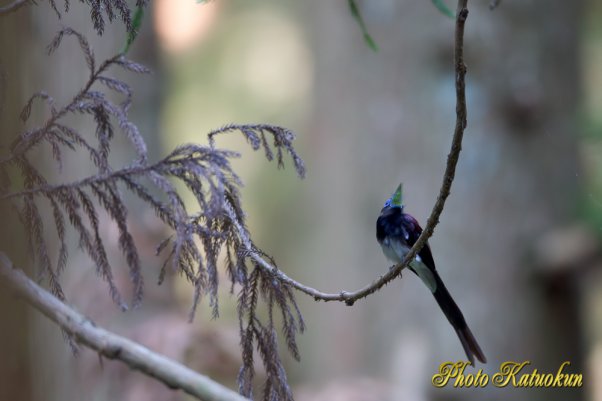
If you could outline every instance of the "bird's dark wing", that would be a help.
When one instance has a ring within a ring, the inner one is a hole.
[[[403,224],[401,225],[405,228],[407,235],[407,241],[409,246],[411,247],[415,244],[422,232],[422,229],[416,219],[410,215],[403,213],[402,216]],[[436,270],[434,260],[428,242],[427,242],[418,254],[423,263],[430,269],[433,271]]]

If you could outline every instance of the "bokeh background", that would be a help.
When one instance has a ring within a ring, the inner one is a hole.
[[[287,359],[288,374],[298,400],[602,400],[602,57],[602,4],[594,0],[504,0],[496,11],[488,10],[488,1],[470,2],[466,33],[468,125],[452,193],[430,243],[440,272],[490,361],[482,370],[493,375],[503,361],[531,361],[539,371],[555,372],[563,361],[571,361],[570,371],[583,373],[584,387],[577,389],[435,389],[430,382],[440,363],[465,358],[458,340],[434,300],[417,278],[409,274],[352,307],[297,296],[309,329],[300,339],[301,363]],[[217,0],[201,5],[192,0],[154,0],[129,56],[153,69],[152,76],[118,75],[130,82],[135,92],[132,119],[140,128],[155,160],[182,142],[206,143],[206,132],[228,123],[264,122],[285,126],[297,133],[297,148],[307,164],[307,179],[299,181],[290,166],[280,171],[236,136],[220,139],[219,145],[243,153],[235,165],[246,185],[242,192],[251,231],[257,244],[273,255],[286,274],[329,293],[360,288],[389,267],[375,239],[375,222],[383,203],[400,181],[404,181],[406,210],[425,223],[437,196],[455,121],[455,99],[452,49],[454,23],[426,0],[385,0],[357,2],[380,51],[374,53],[365,43],[345,1]],[[154,256],[154,246],[166,235],[151,211],[134,207],[130,214],[131,227],[142,253],[146,272],[146,297],[142,308],[122,314],[110,300],[105,287],[94,274],[91,262],[73,250],[65,282],[67,299],[96,322],[176,359],[232,387],[240,362],[234,299],[223,289],[220,320],[210,321],[208,310],[201,307],[193,324],[186,323],[192,289],[177,277],[170,277],[160,288],[155,285],[161,259]],[[89,350],[74,359],[56,327],[3,290],[0,294],[0,400],[184,400],[188,398],[112,361],[102,361]],[[73,40],[50,57],[43,50],[60,26],[72,26],[87,35],[99,59],[110,56],[123,47],[125,29],[115,22],[99,38],[90,27],[88,7],[75,1],[59,21],[46,1],[0,19],[1,140],[4,146],[24,128],[16,116],[30,94],[43,88],[59,102],[68,100],[86,80],[85,64]],[[15,226],[0,223],[2,247],[20,266],[28,266]],[[115,270],[125,292],[128,288],[127,272],[119,256],[114,226],[104,224],[107,245],[115,254]],[[84,157],[75,156],[58,180],[79,178],[89,168]],[[112,160],[125,165],[133,153],[117,140]],[[40,154],[40,163],[52,164],[51,156]],[[91,122],[74,120],[84,131]],[[41,122],[44,110],[35,110]]]

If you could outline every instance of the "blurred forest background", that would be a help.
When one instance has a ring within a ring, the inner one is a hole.
[[[435,389],[430,383],[441,362],[465,358],[455,334],[423,284],[409,274],[352,307],[297,296],[309,329],[300,338],[301,362],[287,361],[288,373],[298,401],[321,400],[581,400],[602,401],[602,89],[602,3],[594,0],[504,0],[496,11],[488,11],[488,1],[470,2],[466,33],[468,127],[452,193],[430,244],[440,273],[467,318],[489,361],[483,371],[493,374],[505,360],[530,360],[539,371],[555,372],[564,360],[572,361],[571,371],[583,373],[585,386],[580,389]],[[365,43],[345,1],[217,0],[201,5],[192,0],[154,0],[129,57],[154,69],[153,76],[118,75],[134,86],[133,116],[156,159],[182,142],[206,142],[206,133],[227,123],[266,122],[287,127],[297,133],[297,148],[308,166],[307,179],[299,181],[291,168],[279,171],[236,136],[219,139],[219,146],[243,152],[235,167],[244,179],[243,199],[256,243],[275,257],[283,271],[302,282],[329,292],[358,289],[390,267],[375,240],[375,222],[384,201],[400,181],[404,182],[406,210],[424,223],[437,196],[455,121],[453,54],[454,23],[426,0],[359,1],[366,23],[380,50],[374,53]],[[122,314],[114,305],[88,259],[73,250],[65,280],[66,298],[95,322],[174,358],[232,387],[241,361],[235,309],[236,298],[223,289],[220,320],[210,321],[208,310],[200,308],[193,325],[186,322],[192,289],[178,277],[170,277],[160,288],[155,285],[162,260],[154,256],[154,247],[166,235],[150,210],[134,207],[129,217],[146,269],[146,295],[142,308]],[[4,291],[0,295],[0,400],[31,400],[183,400],[188,398],[114,362],[102,362],[89,350],[74,359],[56,326]],[[0,18],[1,149],[24,128],[17,115],[30,94],[43,88],[60,104],[71,97],[86,80],[85,62],[73,40],[49,58],[43,50],[63,24],[86,34],[99,58],[111,56],[123,47],[125,33],[121,24],[111,24],[101,38],[90,28],[89,8],[75,1],[59,21],[46,1]],[[7,215],[0,226],[1,247],[19,266],[27,266],[17,222]],[[69,180],[84,175],[88,161],[74,157],[58,180]],[[128,164],[133,152],[124,144],[113,156],[117,165]],[[119,255],[114,227],[105,225],[106,243]],[[113,257],[124,289],[128,289],[127,270],[118,256]],[[40,163],[51,163],[50,155],[40,153]]]

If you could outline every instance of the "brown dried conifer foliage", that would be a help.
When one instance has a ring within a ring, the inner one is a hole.
[[[252,256],[260,255],[276,265],[272,259],[254,245],[247,230],[239,190],[241,181],[231,167],[230,160],[240,154],[215,147],[215,136],[228,133],[242,133],[254,150],[263,149],[268,160],[276,159],[278,166],[283,168],[285,154],[289,155],[299,176],[305,176],[304,164],[291,144],[295,136],[285,128],[265,124],[247,125],[227,125],[208,134],[209,145],[185,144],[178,147],[160,161],[148,162],[145,142],[136,125],[129,120],[128,112],[132,99],[132,91],[127,83],[110,76],[109,70],[116,68],[142,74],[150,71],[119,54],[98,64],[85,36],[69,28],[63,28],[48,46],[48,53],[54,52],[67,36],[76,39],[89,69],[89,79],[66,105],[59,107],[48,93],[42,91],[32,95],[20,114],[23,121],[29,121],[32,109],[38,102],[45,105],[48,116],[41,124],[22,133],[4,155],[0,155],[0,201],[9,203],[19,216],[26,230],[29,245],[40,275],[59,299],[66,299],[59,280],[67,264],[69,249],[66,234],[69,229],[76,233],[78,245],[93,261],[98,274],[107,284],[108,292],[115,303],[125,310],[127,305],[114,281],[111,266],[99,227],[99,211],[104,210],[119,230],[119,246],[127,263],[133,288],[133,307],[141,302],[143,295],[142,268],[136,245],[127,225],[128,206],[123,197],[124,190],[131,192],[148,205],[173,233],[158,246],[157,253],[165,256],[159,275],[160,284],[169,268],[184,275],[194,288],[194,299],[190,314],[191,321],[202,296],[208,297],[214,318],[218,316],[218,255],[225,250],[225,266],[232,290],[238,289],[238,311],[243,362],[238,379],[240,393],[252,398],[254,347],[267,371],[263,400],[293,400],[278,350],[275,313],[279,316],[286,345],[295,359],[300,359],[295,335],[304,330],[304,324],[290,284],[255,261]],[[32,160],[33,148],[49,149],[52,153],[58,171],[62,170],[64,152],[83,152],[88,154],[97,172],[74,182],[50,183]],[[97,33],[102,34],[106,17],[111,22],[118,12],[125,24],[131,29],[130,10],[124,0],[86,1],[92,9],[91,18]],[[124,135],[136,150],[136,159],[122,168],[110,164],[111,145],[115,135]],[[96,128],[93,135],[69,127],[68,117],[77,114],[91,117]],[[190,214],[176,185],[179,180],[193,196],[200,211]],[[54,232],[59,242],[58,258],[52,261],[45,236]],[[44,220],[41,206],[49,207],[53,218]],[[124,99],[118,104],[109,99],[112,91]],[[267,316],[257,313],[260,305],[267,310]],[[18,182],[9,178],[15,173],[23,178]],[[54,0],[50,0],[52,7],[59,13]],[[138,0],[137,4],[143,6],[147,2]],[[65,0],[65,12],[70,5]]]
[[[90,7],[90,15],[94,28],[100,36],[104,31],[107,18],[110,23],[119,18],[120,18],[129,32],[133,29],[132,23],[131,10],[126,0],[78,0],[82,3],[87,3]],[[51,7],[60,19],[61,13],[57,4],[56,0],[49,0]],[[136,0],[136,7],[144,7],[148,4],[148,0]],[[64,0],[64,12],[69,12],[70,0]]]

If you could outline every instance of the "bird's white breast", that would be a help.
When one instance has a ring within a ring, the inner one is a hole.
[[[383,252],[387,258],[395,263],[401,263],[411,248],[398,241],[392,240],[386,237],[381,244]],[[436,288],[436,283],[434,275],[426,265],[422,261],[418,254],[415,259],[410,265],[428,288],[431,292],[435,292]]]
[[[391,239],[387,237],[382,241],[381,246],[383,252],[388,259],[396,263],[402,262],[404,258],[408,253],[410,248],[406,246],[404,246],[401,242],[397,241],[391,241]]]

